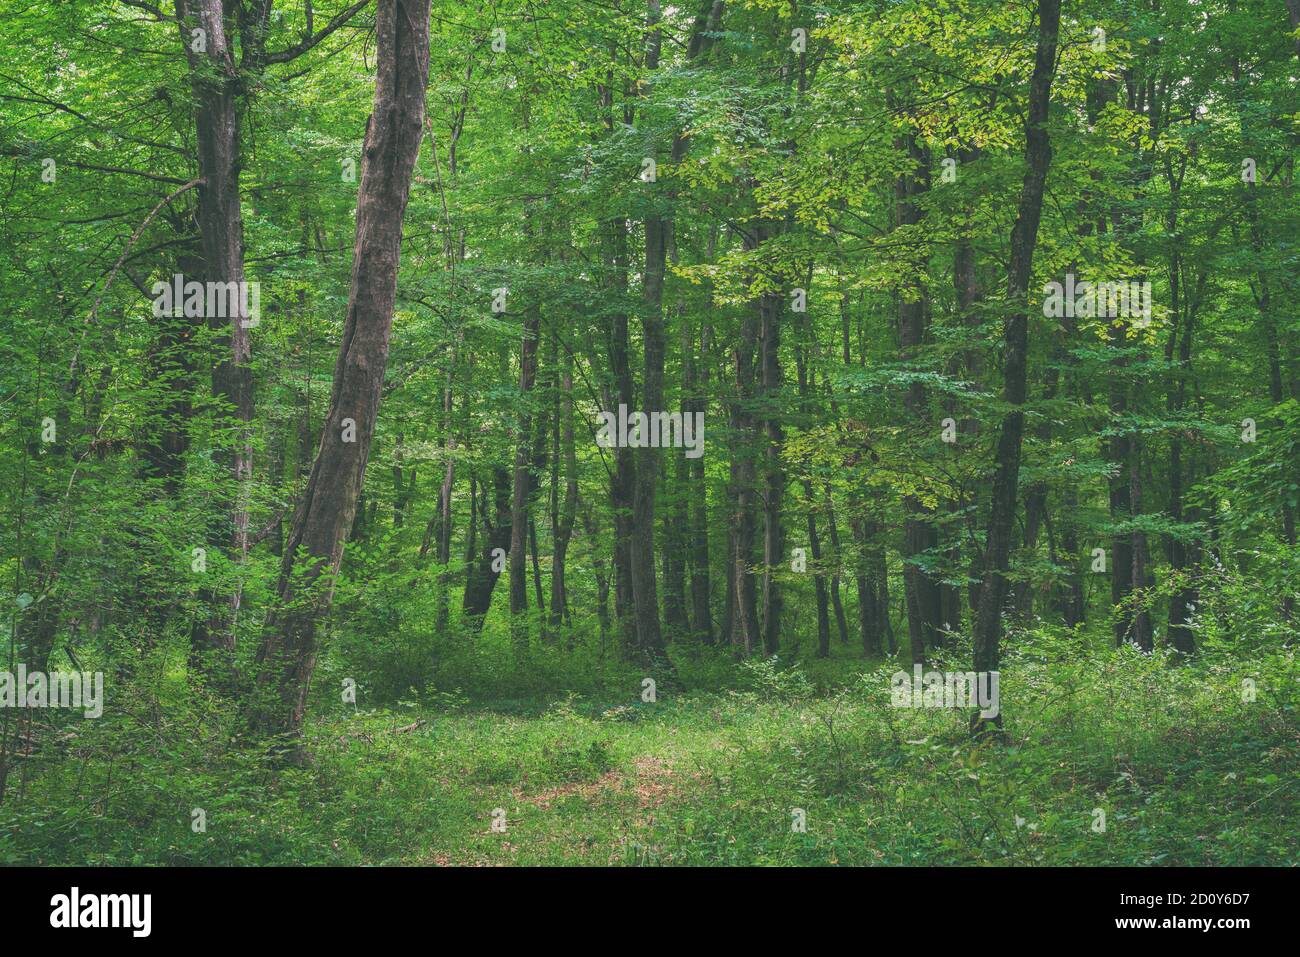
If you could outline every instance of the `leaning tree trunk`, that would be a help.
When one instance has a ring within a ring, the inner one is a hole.
[[[373,112],[367,124],[358,201],[349,305],[320,446],[295,516],[281,569],[277,604],[268,616],[258,657],[257,697],[253,709],[254,725],[262,731],[299,738],[307,695],[317,656],[317,626],[332,596],[332,577],[341,562],[343,534],[350,527],[361,491],[382,392],[395,300],[404,214],[421,139],[429,59],[430,0],[379,0],[376,16],[376,80]]]
[[[1018,485],[1026,392],[1028,332],[1028,290],[1051,153],[1047,121],[1055,61],[1061,0],[1039,0],[1037,47],[1026,120],[1026,171],[1011,240],[1011,255],[1008,270],[1008,298],[1012,308],[1004,328],[1005,374],[1003,400],[1011,408],[1003,420],[996,448],[996,464],[984,570],[974,635],[974,668],[979,673],[999,669],[1003,606],[1008,589],[1007,572]],[[977,713],[972,720],[972,730],[982,734],[986,721]],[[1000,725],[1001,714],[992,720]]]

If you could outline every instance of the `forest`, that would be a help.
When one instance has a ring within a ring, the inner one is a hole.
[[[1300,0],[0,0],[0,865],[852,865],[1295,865],[1300,862],[1300,170]]]

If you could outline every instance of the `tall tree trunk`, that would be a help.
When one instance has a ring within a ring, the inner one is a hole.
[[[532,416],[529,410],[537,371],[537,351],[541,309],[535,304],[530,304],[525,311],[520,353],[519,389],[521,402],[516,437],[516,449],[513,469],[509,571],[511,631],[517,646],[526,647],[528,643],[528,625],[525,616],[528,607],[526,553],[530,518],[529,509],[532,485]]]
[[[752,567],[756,525],[755,503],[756,491],[756,426],[753,408],[754,388],[754,361],[759,322],[754,310],[747,310],[741,321],[740,335],[734,354],[736,393],[733,401],[731,419],[731,495],[733,504],[729,562],[731,571],[732,619],[730,640],[749,654],[761,647],[755,581]]]
[[[1025,126],[1026,135],[1025,156],[1027,168],[1011,237],[1011,255],[1008,270],[1008,297],[1011,311],[1003,328],[1004,380],[1003,401],[1011,408],[1002,421],[996,449],[996,466],[986,548],[986,558],[974,635],[974,669],[978,672],[995,672],[999,667],[1003,609],[1008,587],[1007,574],[1018,485],[1027,379],[1028,323],[1028,290],[1051,154],[1047,121],[1055,64],[1061,0],[1037,0],[1038,35]],[[983,732],[988,721],[977,713],[972,718],[972,728],[977,734]],[[1001,713],[992,721],[1001,726]]]
[[[707,486],[705,479],[704,456],[688,460],[691,495],[689,506],[690,580],[693,631],[697,639],[706,644],[714,643],[711,603],[710,559]],[[701,321],[700,344],[700,360],[697,368],[692,353],[687,356],[689,381],[683,406],[683,414],[693,416],[706,414],[711,373],[710,360],[712,341],[711,325],[706,318]],[[708,255],[712,258],[717,229],[709,234]],[[723,640],[727,640],[727,633],[724,629]]]
[[[763,399],[766,442],[764,452],[764,481],[762,502],[764,522],[764,564],[762,586],[762,628],[764,653],[769,656],[778,653],[784,603],[781,585],[776,573],[785,560],[784,535],[782,512],[785,480],[784,465],[781,458],[784,436],[778,397],[784,381],[779,359],[781,315],[785,296],[770,292],[760,298],[759,307],[760,320],[761,392]]]
[[[618,442],[613,450],[614,468],[610,481],[611,504],[614,518],[614,556],[615,616],[619,633],[620,651],[626,658],[635,656],[638,643],[634,607],[632,558],[632,520],[636,483],[636,463],[632,449]],[[607,331],[610,374],[613,380],[613,392],[607,399],[608,411],[618,418],[620,406],[625,407],[629,416],[635,407],[629,352],[628,316],[619,309],[609,318]],[[628,285],[627,264],[627,224],[625,219],[617,217],[603,224],[608,272],[606,288],[619,302],[626,297]]]
[[[686,476],[678,495],[690,491],[684,500],[683,515],[686,525],[681,544],[688,550],[691,632],[695,639],[705,644],[713,644],[713,633],[710,598],[708,499],[704,470],[704,459],[702,455],[693,459],[683,458]],[[696,412],[704,414],[707,401],[700,396],[707,388],[709,375],[708,362],[709,329],[707,321],[702,324],[700,358],[698,364],[689,325],[684,319],[687,343],[684,361],[682,414],[684,421],[694,422]]]
[[[239,181],[243,160],[239,101],[240,74],[234,58],[233,37],[227,35],[223,0],[176,0],[178,26],[190,68],[191,83],[197,108],[196,133],[200,185],[198,218],[206,282],[244,283],[243,230]],[[208,316],[209,327],[220,332],[217,342],[223,352],[213,372],[213,394],[228,403],[240,425],[234,447],[223,456],[233,478],[225,506],[231,524],[222,537],[236,562],[242,563],[248,551],[249,517],[245,484],[251,477],[253,401],[250,320],[237,306],[230,317]],[[199,642],[229,653],[235,646],[234,620],[241,603],[241,591],[237,584],[228,596],[213,598],[213,616],[208,626],[195,631]],[[202,30],[203,49],[196,51],[193,30]],[[216,603],[227,605],[224,611],[217,611]]]
[[[290,738],[294,754],[301,755],[300,737],[308,691],[317,658],[317,628],[330,603],[333,577],[341,562],[343,534],[351,523],[361,492],[382,392],[396,293],[404,215],[421,141],[429,63],[430,0],[379,0],[376,15],[376,73],[373,111],[367,125],[356,215],[356,230],[349,302],[321,444],[297,509],[281,569],[277,603],[268,615],[259,652],[254,724],[261,730]],[[345,441],[345,419],[355,431],[355,441]]]
[[[642,333],[645,354],[642,407],[650,423],[651,436],[642,436],[643,447],[637,449],[631,531],[631,567],[636,637],[639,654],[648,664],[657,665],[666,661],[666,651],[660,625],[657,592],[654,541],[656,486],[660,471],[659,448],[652,446],[654,413],[664,412],[663,389],[665,346],[662,297],[666,264],[666,225],[659,217],[648,217],[645,223],[644,303]]]
[[[826,515],[831,547],[831,551],[828,557],[832,570],[830,592],[840,643],[848,643],[848,631],[841,593],[841,571],[842,551],[832,497],[830,484],[826,483],[823,488]]]
[[[512,477],[510,469],[497,465],[493,468],[492,497],[493,510],[489,512],[488,492],[483,486],[477,496],[481,522],[484,530],[484,545],[478,553],[474,552],[476,522],[471,514],[471,533],[467,548],[466,585],[462,600],[462,614],[474,632],[482,627],[483,619],[490,607],[493,591],[504,565],[506,553],[513,539],[512,508]]]
[[[880,606],[881,586],[879,575],[878,547],[873,540],[878,533],[877,523],[856,516],[850,520],[851,531],[857,547],[857,555],[855,567],[855,580],[858,602],[858,618],[860,634],[864,656],[873,657],[882,654],[883,629],[882,624],[882,610]]]
[[[938,582],[916,562],[938,543],[929,510],[916,495],[905,495],[904,500],[904,583],[913,663],[924,663],[926,649],[941,645],[941,597]],[[920,223],[924,215],[915,199],[929,189],[928,156],[913,131],[898,139],[896,147],[905,152],[911,166],[895,179],[895,213],[897,227],[911,227]],[[925,338],[928,301],[922,278],[913,286],[900,289],[899,314],[899,341],[902,357],[906,360],[914,359]],[[924,430],[933,427],[927,420],[926,392],[921,382],[911,382],[907,388],[903,403],[912,425]],[[923,276],[926,264],[922,261],[913,267]]]
[[[830,629],[829,598],[820,539],[816,519],[817,503],[812,479],[806,477],[801,481],[804,492],[807,535],[813,564],[818,631],[818,657],[829,657],[831,644]],[[806,312],[793,314],[804,318],[794,320],[798,337],[795,344],[796,378],[800,404],[800,414],[807,421],[811,421],[815,412],[810,397],[809,367],[814,346],[811,323]]]
[[[577,468],[573,419],[573,374],[572,357],[566,354],[562,370],[558,412],[560,439],[560,456],[563,465],[565,488],[563,503],[554,524],[554,541],[551,582],[551,602],[549,622],[552,634],[557,633],[562,621],[568,621],[568,600],[566,582],[567,553],[576,519],[578,496]]]
[[[1131,595],[1133,588],[1133,538],[1131,533],[1120,531],[1112,535],[1110,556],[1111,602],[1114,612],[1113,636],[1117,646],[1129,640],[1132,634],[1133,618]],[[1132,515],[1132,488],[1128,471],[1132,458],[1132,435],[1118,430],[1109,440],[1108,459],[1119,466],[1109,480],[1109,509],[1112,523],[1126,523]],[[1113,418],[1122,418],[1128,410],[1128,385],[1121,372],[1113,378],[1110,395],[1109,408]],[[1126,348],[1122,323],[1112,323],[1109,332],[1111,345],[1118,349]],[[1122,356],[1114,364],[1121,368],[1128,363]]]
[[[691,558],[690,525],[688,497],[691,461],[681,451],[672,456],[672,482],[668,485],[668,470],[665,469],[665,500],[661,509],[661,533],[660,540],[664,589],[664,619],[668,631],[680,639],[692,635],[686,591],[687,567]],[[680,334],[683,393],[679,408],[684,423],[689,415],[687,394],[692,387],[689,383],[692,375],[693,361],[690,325],[685,316],[685,304],[679,301],[676,310]]]

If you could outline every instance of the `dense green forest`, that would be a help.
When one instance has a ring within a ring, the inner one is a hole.
[[[1300,271],[1300,0],[466,0],[0,0],[0,632],[0,864],[1266,864],[1300,862]]]

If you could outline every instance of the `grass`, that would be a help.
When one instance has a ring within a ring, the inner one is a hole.
[[[729,670],[732,687],[694,688],[688,666],[678,687],[643,703],[640,680],[628,672],[623,687],[595,693],[471,700],[459,693],[428,694],[384,708],[359,710],[341,703],[317,706],[308,730],[314,762],[306,769],[273,771],[213,702],[199,703],[181,693],[75,727],[72,740],[49,733],[0,806],[0,863],[456,865],[933,865],[983,864],[1290,865],[1300,860],[1300,743],[1296,664],[1285,652],[1259,656],[1246,664],[1208,656],[1188,666],[1123,650],[1069,655],[1028,645],[1003,667],[1002,700],[1009,741],[976,746],[967,738],[965,713],[889,707],[889,665],[871,669],[845,653],[802,672],[761,661]],[[1257,684],[1255,701],[1242,700],[1246,676]],[[206,815],[206,831],[193,830],[196,808]]]

